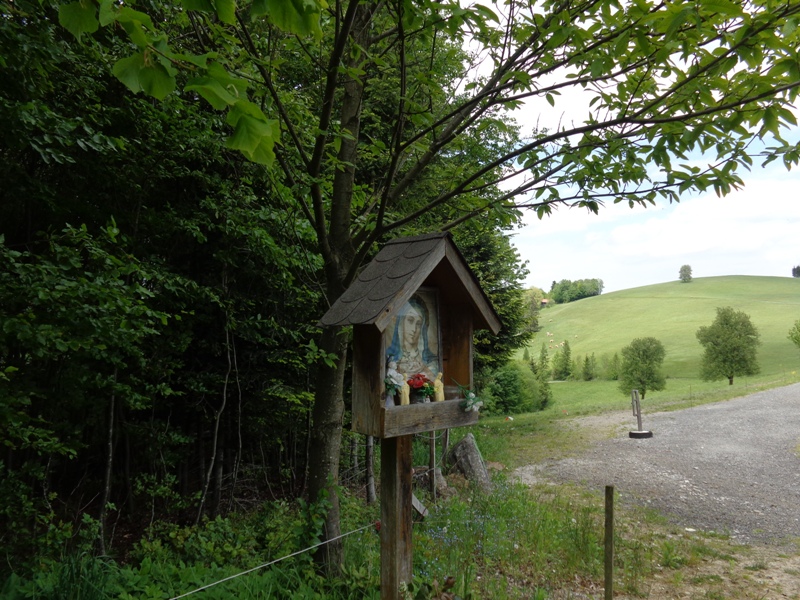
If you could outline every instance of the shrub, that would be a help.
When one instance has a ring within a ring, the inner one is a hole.
[[[546,381],[542,384],[541,379],[522,363],[516,362],[511,362],[492,373],[480,393],[484,403],[484,411],[489,414],[515,414],[540,410],[546,406],[551,400],[552,396]]]

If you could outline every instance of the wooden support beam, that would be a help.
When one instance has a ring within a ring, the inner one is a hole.
[[[381,549],[381,600],[400,600],[399,588],[402,582],[410,583],[412,575],[412,443],[413,435],[381,439],[381,527],[380,531]]]

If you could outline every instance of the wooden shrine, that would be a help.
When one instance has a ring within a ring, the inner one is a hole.
[[[412,434],[474,424],[478,419],[478,411],[466,409],[462,392],[473,384],[472,340],[475,329],[487,329],[496,334],[501,326],[500,320],[448,232],[396,239],[387,243],[320,321],[323,326],[353,326],[353,371],[352,426],[354,431],[381,439],[381,600],[398,600],[401,583],[412,580]]]

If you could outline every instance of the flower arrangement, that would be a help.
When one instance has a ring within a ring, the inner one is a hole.
[[[421,373],[417,373],[410,377],[407,382],[412,392],[429,399],[436,392],[432,381],[428,377]]]
[[[457,384],[461,395],[463,395],[464,399],[460,404],[465,412],[478,412],[483,405],[483,401],[478,398],[474,392],[459,384]]]

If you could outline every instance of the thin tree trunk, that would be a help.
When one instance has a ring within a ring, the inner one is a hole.
[[[235,339],[232,342],[233,358],[233,362],[238,398],[236,423],[237,431],[237,451],[234,457],[232,472],[232,477],[231,490],[228,510],[232,511],[234,502],[237,480],[243,452],[242,423],[242,400],[243,402],[241,383],[239,376]]]
[[[203,490],[195,520],[195,526],[199,523],[204,511],[205,505],[217,458],[218,447],[221,418],[227,402],[227,390],[232,368],[232,364],[230,348],[230,334],[226,322],[225,333],[225,339],[226,343],[228,364],[226,373],[223,384],[222,400],[220,408],[216,411],[211,455],[207,471],[204,479]]]
[[[100,532],[99,539],[99,547],[101,555],[106,555],[106,529],[107,507],[110,500],[112,480],[113,464],[114,438],[114,424],[116,408],[116,392],[115,388],[118,374],[118,370],[115,366],[113,377],[113,385],[109,405],[109,413],[107,431],[107,453],[104,480],[104,484],[99,517]]]

